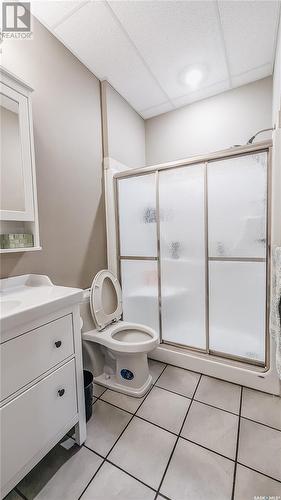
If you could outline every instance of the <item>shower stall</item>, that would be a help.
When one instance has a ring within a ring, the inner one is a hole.
[[[118,265],[123,295],[124,320],[143,323],[158,331],[161,344],[156,350],[155,358],[216,376],[218,364],[222,364],[224,370],[230,367],[241,373],[251,372],[262,380],[270,368],[269,334],[270,248],[271,143],[261,143],[257,145],[234,148],[207,156],[122,172],[115,175],[116,228]],[[238,377],[235,381],[244,380]]]

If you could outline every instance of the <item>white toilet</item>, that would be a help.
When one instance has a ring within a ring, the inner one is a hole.
[[[83,340],[100,344],[104,360],[103,373],[94,377],[94,381],[104,386],[132,396],[139,397],[143,396],[151,386],[152,380],[148,367],[147,353],[154,349],[159,342],[157,333],[152,329],[144,325],[121,321],[122,311],[122,293],[120,285],[116,277],[108,270],[102,270],[95,277],[92,283],[90,294],[90,308],[97,329],[81,333]]]

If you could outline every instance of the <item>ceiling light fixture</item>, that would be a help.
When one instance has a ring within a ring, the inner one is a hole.
[[[201,69],[197,68],[191,68],[186,71],[184,79],[185,83],[193,90],[197,89],[203,78],[203,72]]]

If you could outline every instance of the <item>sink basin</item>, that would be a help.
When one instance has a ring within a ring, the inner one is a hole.
[[[40,319],[44,316],[51,314],[55,311],[62,310],[66,315],[68,307],[81,302],[84,292],[80,289],[54,285],[48,276],[29,274],[0,280],[0,320],[1,342],[7,340],[14,329],[25,323],[29,323]]]
[[[1,315],[5,315],[8,313],[9,313],[21,305],[21,301],[17,300],[0,300],[0,311]]]

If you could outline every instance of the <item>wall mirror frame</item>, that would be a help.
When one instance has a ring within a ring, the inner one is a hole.
[[[1,122],[1,197],[0,210],[1,234],[33,234],[33,246],[17,248],[0,248],[1,253],[41,249],[39,239],[36,178],[35,165],[31,94],[34,90],[27,84],[4,68],[0,66],[0,100]]]

